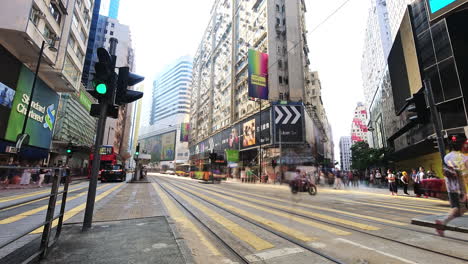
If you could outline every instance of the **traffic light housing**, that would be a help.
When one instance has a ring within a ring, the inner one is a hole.
[[[412,113],[414,113],[409,116],[409,121],[414,123],[421,124],[427,123],[429,120],[429,111],[428,111],[424,93],[420,92],[421,93],[412,94],[414,95],[410,98],[406,99],[406,100],[409,105],[407,109],[408,112]]]
[[[117,84],[115,102],[116,105],[124,105],[135,101],[143,97],[143,92],[136,91],[127,89],[129,86],[133,86],[143,81],[145,77],[134,74],[130,72],[128,67],[120,67],[118,76],[117,80]]]
[[[215,161],[217,159],[217,155],[214,151],[213,153],[209,153],[209,158],[211,161]]]
[[[91,95],[99,101],[99,103],[106,103],[112,105],[114,104],[115,92],[117,75],[114,70],[115,66],[113,61],[107,50],[103,48],[98,48],[97,53],[99,61],[94,64],[95,72],[94,77],[92,81],[92,85],[91,89],[87,90]]]
[[[138,157],[139,156],[140,148],[140,143],[138,143],[138,145],[136,147],[135,156]]]

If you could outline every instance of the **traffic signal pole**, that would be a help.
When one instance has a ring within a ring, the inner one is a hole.
[[[107,114],[109,102],[104,102],[100,104],[100,112],[96,134],[96,138],[94,148],[94,153],[92,167],[92,171],[90,180],[86,206],[82,230],[85,231],[91,228],[92,224],[94,207],[97,187],[98,175],[100,167],[100,154],[99,150],[103,143],[103,137],[104,137]],[[116,63],[116,59],[115,52],[117,43],[117,39],[111,37],[110,44],[110,54],[112,58],[112,69],[115,69]]]
[[[435,102],[432,91],[432,87],[430,81],[431,80],[425,79],[424,82],[425,91],[427,95],[428,103],[433,122],[435,132],[437,140],[438,145],[438,149],[441,157],[442,163],[444,163],[444,158],[446,154],[446,150],[445,146],[444,137],[442,131],[442,124],[439,113],[435,104]]]

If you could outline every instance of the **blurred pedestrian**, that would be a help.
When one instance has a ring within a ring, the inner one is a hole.
[[[40,189],[42,186],[42,184],[45,178],[45,176],[48,171],[45,167],[46,166],[42,166],[39,171],[39,177],[38,184],[37,184]]]
[[[382,173],[381,175],[380,170],[376,170],[375,175],[375,183],[378,188],[380,188],[382,183],[381,180],[382,182]]]
[[[341,189],[342,186],[343,188],[343,180],[342,182],[343,175],[341,171],[340,170],[336,170],[335,175],[335,185],[334,189]]]
[[[29,169],[29,165],[25,165],[26,169],[24,169],[21,178],[20,185],[29,185],[30,183],[32,171],[33,170]]]
[[[405,195],[409,195],[408,191],[407,193],[409,183],[409,179],[408,174],[405,170],[404,172],[403,170],[402,175],[400,178],[400,182],[401,181],[403,186],[403,190]]]
[[[389,189],[391,193],[392,197],[394,195],[397,195],[397,189],[396,178],[395,173],[394,175],[390,169],[387,172],[387,178],[389,185]]]
[[[422,182],[426,177],[425,171],[423,166],[419,167],[419,170],[417,174],[417,177],[419,181],[419,198],[422,195],[424,195],[425,198],[428,198],[427,194],[425,192],[422,187]]]
[[[436,220],[436,231],[440,236],[444,236],[444,230],[447,223],[454,219],[463,215],[468,207],[468,202],[466,199],[466,193],[463,193],[464,189],[461,185],[462,181],[461,182],[462,173],[467,170],[468,157],[460,152],[462,145],[455,140],[455,141],[450,142],[449,146],[451,151],[444,157],[444,166],[443,170],[450,203],[451,209],[447,217],[442,220]]]

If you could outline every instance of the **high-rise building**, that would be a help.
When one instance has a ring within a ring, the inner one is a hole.
[[[140,150],[152,154],[152,162],[157,164],[161,169],[168,168],[174,168],[178,164],[186,164],[189,158],[188,144],[189,120],[192,76],[192,58],[188,56],[183,56],[164,68],[155,78],[151,94],[145,95],[151,98],[151,100],[146,99],[147,104],[143,104],[144,113],[149,114],[149,118],[145,119],[141,124],[139,140],[142,145]],[[152,142],[160,142],[166,146],[166,153],[155,149]],[[173,149],[174,153],[170,153]]]
[[[120,2],[120,0],[100,0],[102,1],[101,5],[101,9],[100,14],[114,19],[118,19],[118,14]]]
[[[352,140],[351,142],[351,137],[347,136],[344,136],[340,138],[339,146],[340,150],[340,163],[341,169],[345,171],[349,171],[351,168],[351,159],[352,155],[351,150]]]
[[[264,163],[283,158],[292,164],[316,164],[324,160],[322,139],[327,136],[326,129],[319,129],[321,121],[323,128],[327,126],[323,119],[317,118],[319,105],[314,105],[311,94],[307,94],[312,77],[309,68],[307,33],[305,22],[306,5],[302,0],[265,0],[263,1],[215,1],[211,12],[211,16],[194,59],[192,96],[191,101],[191,161],[197,164],[202,164],[210,151],[215,152],[224,158],[227,147],[239,152],[243,166],[255,166],[259,169],[265,169]],[[249,98],[249,66],[251,74],[256,66],[267,70],[265,81],[268,87],[268,101]],[[257,60],[262,55],[263,61]],[[323,151],[315,151],[320,147]]]
[[[180,115],[184,121],[190,112],[190,105],[191,91],[193,59],[187,56],[185,56],[178,59],[176,62],[169,66],[156,77],[153,83],[152,99],[150,121],[150,125],[156,125],[170,120]]]
[[[92,76],[89,75],[92,67],[94,67],[93,63],[93,57],[95,44],[96,40],[97,26],[99,18],[99,14],[100,10],[101,0],[95,0],[95,2],[92,13],[91,23],[88,42],[85,57],[85,61],[83,67],[83,73],[81,79],[82,83],[88,88],[89,81],[91,80]]]
[[[91,19],[90,12],[93,8],[94,1],[70,1],[65,5],[63,1],[48,1],[35,0],[31,1],[3,1],[0,15],[0,90],[6,93],[9,102],[0,104],[0,123],[4,125],[0,129],[0,160],[7,146],[13,145],[17,137],[22,131],[27,105],[21,99],[30,97],[33,77],[42,44],[45,43],[34,94],[32,100],[36,106],[32,107],[25,130],[28,135],[41,135],[32,137],[27,147],[33,151],[23,151],[23,160],[33,159],[37,160],[48,157],[55,121],[61,117],[57,116],[60,93],[77,93],[82,90],[81,77],[88,38],[90,31]]]
[[[368,135],[367,137],[368,129],[366,121],[367,123],[367,112],[366,108],[363,103],[359,102],[356,107],[354,111],[354,116],[352,121],[351,130],[351,140],[352,144],[363,141],[367,142],[368,140]]]

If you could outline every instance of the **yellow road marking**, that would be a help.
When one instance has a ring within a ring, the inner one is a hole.
[[[197,192],[178,186],[185,190],[203,198],[204,199],[244,216],[266,225],[281,232],[288,234],[300,240],[305,241],[311,241],[317,239],[308,236],[301,232],[278,223],[251,213],[233,206],[223,203],[217,200]],[[222,198],[228,200],[236,202],[236,203],[245,205],[255,209],[279,216],[317,228],[339,235],[350,235],[351,233],[323,224],[308,220],[285,213],[268,208],[261,207],[250,203],[229,197],[224,196],[211,192],[211,194]]]
[[[405,223],[384,219],[379,218],[365,215],[348,212],[336,209],[327,208],[301,203],[295,203],[291,206],[299,206],[304,207],[311,208],[324,211],[332,212],[345,215],[367,219],[384,223],[386,223],[403,226],[406,225]],[[280,199],[272,197],[261,195],[251,193],[235,190],[231,190],[231,191],[261,198],[264,198],[276,201],[283,202],[288,202],[283,199]]]
[[[25,198],[42,194],[50,193],[50,188],[42,191],[38,191],[36,192],[19,195],[14,196],[10,197],[1,198],[0,201],[0,203],[6,202],[23,198]],[[61,187],[60,186],[59,191],[63,190],[63,187]]]
[[[86,203],[87,202],[85,202],[80,205],[76,207],[73,208],[65,213],[63,217],[63,222],[65,222],[66,221],[80,212],[85,209]],[[96,196],[95,202],[97,202],[111,193],[115,190],[123,185],[123,183],[121,183],[116,186],[115,186],[108,190]],[[40,227],[28,234],[35,234],[42,233],[44,227]],[[57,220],[54,220],[51,228],[54,228],[58,223],[59,219],[55,219]]]
[[[161,189],[156,183],[152,183],[153,187],[163,202],[169,213],[172,218],[185,229],[193,231],[201,242],[202,242],[211,253],[216,256],[220,256],[221,254],[216,247],[214,247],[212,243],[208,240],[198,227],[193,224],[177,207]]]
[[[306,215],[323,219],[355,227],[365,230],[369,230],[373,231],[380,230],[380,228],[375,226],[364,224],[359,223],[331,216],[326,215],[298,209],[287,206],[277,204],[252,198],[249,198],[249,201],[253,201],[258,203],[285,210]],[[225,199],[234,200],[235,199],[217,194],[210,191],[207,191],[214,195],[219,196]],[[221,192],[233,196],[240,198],[245,198],[243,196],[225,192]],[[250,203],[241,201],[240,203],[249,206],[253,205]],[[272,213],[271,209],[261,209],[267,212]],[[197,188],[199,187],[194,187]],[[301,219],[303,218],[298,218]]]
[[[20,213],[16,215],[0,220],[0,224],[9,224],[20,220],[27,217],[35,214],[48,208],[48,204],[40,207],[23,212]],[[67,202],[75,199],[85,195],[87,194],[87,192],[83,192],[79,194],[71,197],[67,197]],[[61,200],[60,200],[55,204],[57,205],[61,204]],[[101,186],[96,189],[101,189],[105,187],[106,186]]]
[[[389,195],[387,194],[383,194],[368,192],[352,190],[337,190],[325,189],[321,189],[321,192],[326,193],[337,193],[354,194],[367,195],[372,196],[385,197],[389,197]],[[429,199],[423,199],[415,197],[399,196],[394,196],[393,198],[397,199],[401,199],[414,200],[426,202],[443,204],[447,204],[449,202],[439,200]]]
[[[393,206],[386,205],[380,204],[376,204],[363,202],[359,202],[355,201],[338,199],[340,201],[351,203],[368,205],[369,206],[377,207],[394,209],[402,211],[414,212],[418,213],[427,214],[431,215],[431,214],[435,215],[439,213],[437,213],[424,211],[414,209],[397,207]]]
[[[177,190],[176,190],[166,185],[165,186],[182,198],[194,206],[218,223],[223,226],[239,239],[244,241],[257,250],[263,250],[275,247],[274,245],[264,240],[253,233],[249,231],[228,219],[224,217],[212,210]]]
[[[39,201],[45,200],[50,198],[51,197],[47,197],[40,199],[25,203],[11,207],[1,210],[0,211],[1,212],[8,210],[9,210],[20,207],[26,205],[38,202]],[[68,191],[69,193],[73,192],[86,188],[88,188],[88,186],[84,186],[84,187],[73,189]]]
[[[449,210],[445,209],[437,208],[422,206],[414,205],[402,204],[398,203],[394,203],[379,201],[368,201],[376,204],[380,204],[384,205],[397,206],[407,208],[413,208],[417,209],[433,211],[442,212],[446,212]]]

